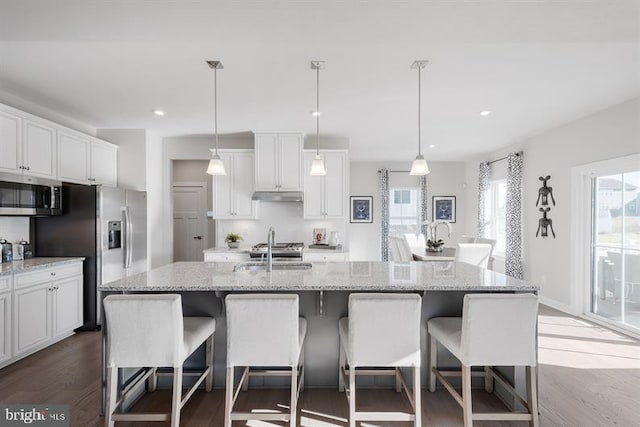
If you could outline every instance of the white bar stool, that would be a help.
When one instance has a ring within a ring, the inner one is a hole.
[[[289,421],[290,427],[295,427],[297,419],[297,402],[300,391],[304,388],[304,342],[307,326],[306,320],[299,317],[299,295],[267,294],[248,294],[226,296],[227,332],[227,367],[226,374],[225,427],[231,427],[232,420]],[[273,376],[282,375],[291,376],[290,413],[270,413],[234,412],[233,407],[241,388],[247,390],[250,376]],[[234,382],[234,370],[236,366],[244,367],[237,389]],[[287,367],[291,370],[255,370],[250,367]]]
[[[211,391],[213,383],[213,351],[215,327],[215,319],[210,317],[183,317],[181,296],[172,294],[133,294],[129,295],[110,295],[103,300],[107,323],[107,398],[105,414],[105,426],[113,427],[116,421],[168,421],[170,414],[171,427],[177,427],[180,423],[180,410],[204,380],[207,392]],[[152,391],[155,386],[157,372],[156,367],[173,367],[173,392],[171,413],[115,413],[117,409],[137,386],[151,376]],[[196,381],[183,398],[182,391],[183,362],[206,340],[206,368]],[[121,393],[118,389],[117,376],[119,368],[141,368],[146,367],[145,374]]]
[[[421,427],[421,400],[420,371],[421,349],[420,344],[421,298],[416,294],[371,294],[350,294],[349,299],[349,317],[339,320],[340,353],[339,358],[339,391],[345,391],[345,384],[348,378],[349,386],[346,393],[349,404],[349,427],[355,427],[357,421],[414,421],[416,427]],[[390,412],[356,412],[356,375],[395,375],[397,392],[404,390],[414,410],[413,414]],[[413,393],[410,392],[400,367],[408,367],[413,369]],[[349,367],[347,373],[346,363]]]
[[[536,332],[538,300],[534,294],[469,294],[464,296],[462,317],[443,317],[430,319],[427,323],[428,332],[430,336],[430,391],[435,392],[437,377],[463,409],[464,427],[471,427],[474,420],[529,421],[532,426],[539,426],[536,378]],[[478,373],[485,378],[485,389],[489,392],[493,391],[494,378],[521,403],[527,408],[528,412],[500,413],[473,413],[472,408],[471,388],[472,366],[484,366],[486,371]],[[492,366],[526,366],[527,399],[523,399],[504,376],[493,369]],[[438,342],[451,352],[462,364],[462,371],[442,371],[437,369],[437,346]],[[462,397],[444,377],[462,375]]]

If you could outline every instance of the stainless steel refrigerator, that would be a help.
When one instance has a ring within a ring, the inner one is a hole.
[[[100,327],[100,296],[97,289],[99,285],[147,270],[147,209],[146,192],[99,186],[88,186],[63,183],[62,190],[62,206],[63,212],[62,216],[34,218],[31,221],[31,240],[34,246],[35,256],[84,256],[84,325],[81,329],[92,330]]]

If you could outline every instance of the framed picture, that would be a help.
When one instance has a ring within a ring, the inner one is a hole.
[[[444,221],[454,223],[456,222],[456,196],[433,196],[432,201],[433,199],[432,217],[433,221]]]
[[[373,223],[372,210],[372,206],[373,196],[350,196],[350,223]]]
[[[314,228],[313,231],[314,238],[313,239],[314,244],[327,244],[326,232],[326,228]]]

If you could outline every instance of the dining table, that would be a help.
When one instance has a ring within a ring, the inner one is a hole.
[[[444,248],[440,251],[437,252],[433,251],[429,251],[422,247],[412,247],[411,249],[413,256],[414,260],[419,261],[436,261],[449,262],[455,260],[455,256],[456,248]]]

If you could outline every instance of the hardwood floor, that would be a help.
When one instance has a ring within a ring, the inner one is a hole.
[[[598,326],[542,306],[539,318],[539,385],[541,426],[601,427],[608,426],[640,426],[638,398],[640,394],[640,342]],[[81,427],[103,426],[105,421],[99,415],[100,333],[81,333],[1,370],[0,375],[0,403],[35,403],[68,404],[71,408],[71,425]],[[321,389],[307,389],[302,393],[299,404],[300,426],[345,427],[348,410],[345,396],[335,390]],[[199,390],[184,408],[181,425],[187,427],[217,427],[223,424],[223,390],[216,390],[210,394]],[[433,393],[423,390],[423,426],[462,426],[462,411],[445,390]],[[408,404],[393,390],[358,390],[358,409],[408,410]],[[288,390],[251,390],[239,396],[238,407],[277,410],[288,404]],[[160,390],[141,398],[134,411],[164,411],[169,409],[171,393],[167,390]],[[478,409],[497,410],[504,407],[496,397],[479,390],[474,390],[474,404]],[[526,426],[526,423],[476,422],[477,426]],[[278,426],[286,423],[254,422],[233,424],[239,426]],[[410,423],[388,423],[366,422],[361,426],[406,426]],[[117,426],[148,426],[159,427],[167,423],[118,423]]]

